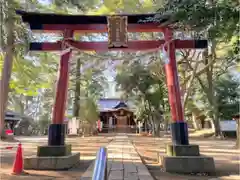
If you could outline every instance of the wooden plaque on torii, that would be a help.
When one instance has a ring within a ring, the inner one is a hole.
[[[128,24],[127,16],[109,16],[107,17],[108,27],[108,48],[126,48],[128,47],[127,40],[128,42],[127,29],[127,22]]]

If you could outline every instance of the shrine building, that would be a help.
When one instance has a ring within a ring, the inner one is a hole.
[[[124,101],[120,99],[114,98],[103,98],[98,101],[98,110],[99,108],[100,119],[103,123],[103,128],[102,132],[106,133],[109,132],[128,133],[135,132],[135,126],[136,124],[134,119],[135,117],[134,112],[134,108],[131,102],[129,101]]]

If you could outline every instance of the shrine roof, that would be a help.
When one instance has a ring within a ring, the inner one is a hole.
[[[17,14],[22,16],[23,23],[24,22],[26,22],[34,24],[107,24],[107,19],[108,15],[70,15],[58,14],[48,13],[28,12],[20,10],[15,11]],[[118,16],[128,16],[128,24],[138,24],[143,23],[145,24],[152,23],[154,22],[148,19],[149,18],[153,18],[157,14],[153,13],[155,14],[122,14]],[[164,23],[169,19],[165,16],[160,23]],[[141,22],[145,20],[147,20],[147,22]]]
[[[6,110],[5,115],[5,120],[6,120],[18,121],[24,119],[33,120],[30,116],[22,115],[20,113],[10,110]]]
[[[128,106],[125,102],[121,101],[113,108],[115,109],[124,108],[128,108]]]
[[[125,109],[131,109],[131,102],[129,101],[124,101],[120,99],[116,98],[101,98],[103,99],[99,99],[98,103],[98,107],[99,111],[106,111],[111,110],[124,108]]]

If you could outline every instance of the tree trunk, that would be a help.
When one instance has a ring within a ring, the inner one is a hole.
[[[141,122],[139,120],[138,123],[138,133],[141,134],[142,132],[141,126]]]
[[[167,135],[168,132],[169,120],[165,115],[164,120],[164,130]]]
[[[0,82],[0,133],[1,139],[4,138],[2,139],[6,138],[6,136],[4,128],[5,116],[5,112],[8,100],[9,84],[9,83],[11,76],[12,67],[14,52],[14,28],[13,30],[14,25],[14,21],[13,17],[9,15],[8,20],[6,24],[7,32],[8,32],[7,37],[7,45],[5,53],[4,63],[2,73],[2,79]],[[9,11],[12,11],[10,8]]]
[[[218,136],[222,136],[222,133],[220,127],[220,123],[218,119],[218,117],[215,117],[213,121],[215,128],[214,126],[214,130],[215,134],[213,134],[217,137]]]
[[[214,107],[213,112],[213,118],[215,129],[215,134],[216,138],[218,136],[220,136],[221,138],[222,134],[220,127],[220,123],[219,114],[218,106],[215,95],[213,98],[213,109]]]
[[[222,136],[222,134],[220,128],[219,117],[219,113],[217,101],[214,88],[213,77],[213,73],[214,65],[211,65],[208,69],[207,67],[206,76],[207,74],[208,89],[207,94],[208,100],[213,109],[212,111],[213,113],[212,117],[213,117],[214,124],[215,128],[215,136]],[[212,60],[217,58],[216,55],[216,41],[214,40],[212,40],[211,52],[211,56]],[[208,62],[208,58],[205,58],[206,62],[205,61],[206,65]]]
[[[211,129],[215,132],[215,127],[213,119],[209,119],[211,125]]]
[[[79,105],[80,101],[79,103],[80,99],[80,65],[81,67],[80,61],[80,57],[78,60],[77,58],[76,71],[76,78],[75,82],[76,80],[75,87],[76,85],[75,90],[74,104],[73,111],[73,116],[77,118],[79,118],[79,114],[80,104]]]
[[[154,134],[155,136],[160,137],[160,120],[158,119],[154,121],[155,123],[155,125],[154,132],[155,130]]]
[[[237,133],[236,147],[238,149],[240,149],[240,121],[239,117],[236,121],[237,128],[237,132],[236,135]]]
[[[215,136],[221,136],[222,134],[220,129],[219,118],[219,114],[217,101],[215,93],[214,86],[213,74],[214,64],[212,64],[205,69],[206,73],[207,85],[204,85],[204,84],[200,77],[197,77],[198,80],[204,92],[205,93],[206,93],[207,98],[210,105],[209,109],[210,108],[212,108],[212,112],[211,113],[210,118],[212,118],[214,127],[213,127],[215,132]],[[216,60],[216,41],[214,40],[212,40],[211,53],[211,59],[212,61]],[[204,57],[204,62],[206,66],[209,64],[209,60],[210,56],[208,55],[208,51],[207,48],[203,55]]]
[[[192,120],[193,126],[195,130],[200,130],[199,124],[195,113],[193,111],[192,113]]]
[[[201,115],[200,120],[201,124],[201,128],[204,129],[205,127],[205,117],[202,117]]]

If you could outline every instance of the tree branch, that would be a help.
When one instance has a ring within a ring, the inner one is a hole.
[[[207,69],[216,62],[216,59],[212,59],[204,68],[198,71],[195,75],[195,76],[199,76],[205,72],[206,72]],[[185,84],[190,80],[191,76],[190,74],[188,77],[187,76],[183,84]]]
[[[184,107],[186,107],[187,101],[189,96],[192,89],[192,85],[195,78],[197,69],[199,64],[201,63],[199,62],[196,63],[194,68],[192,68],[191,64],[188,62],[187,61],[188,66],[193,70],[190,80],[187,87],[187,90],[184,96]],[[197,58],[198,59],[200,55],[200,53],[199,51]]]

